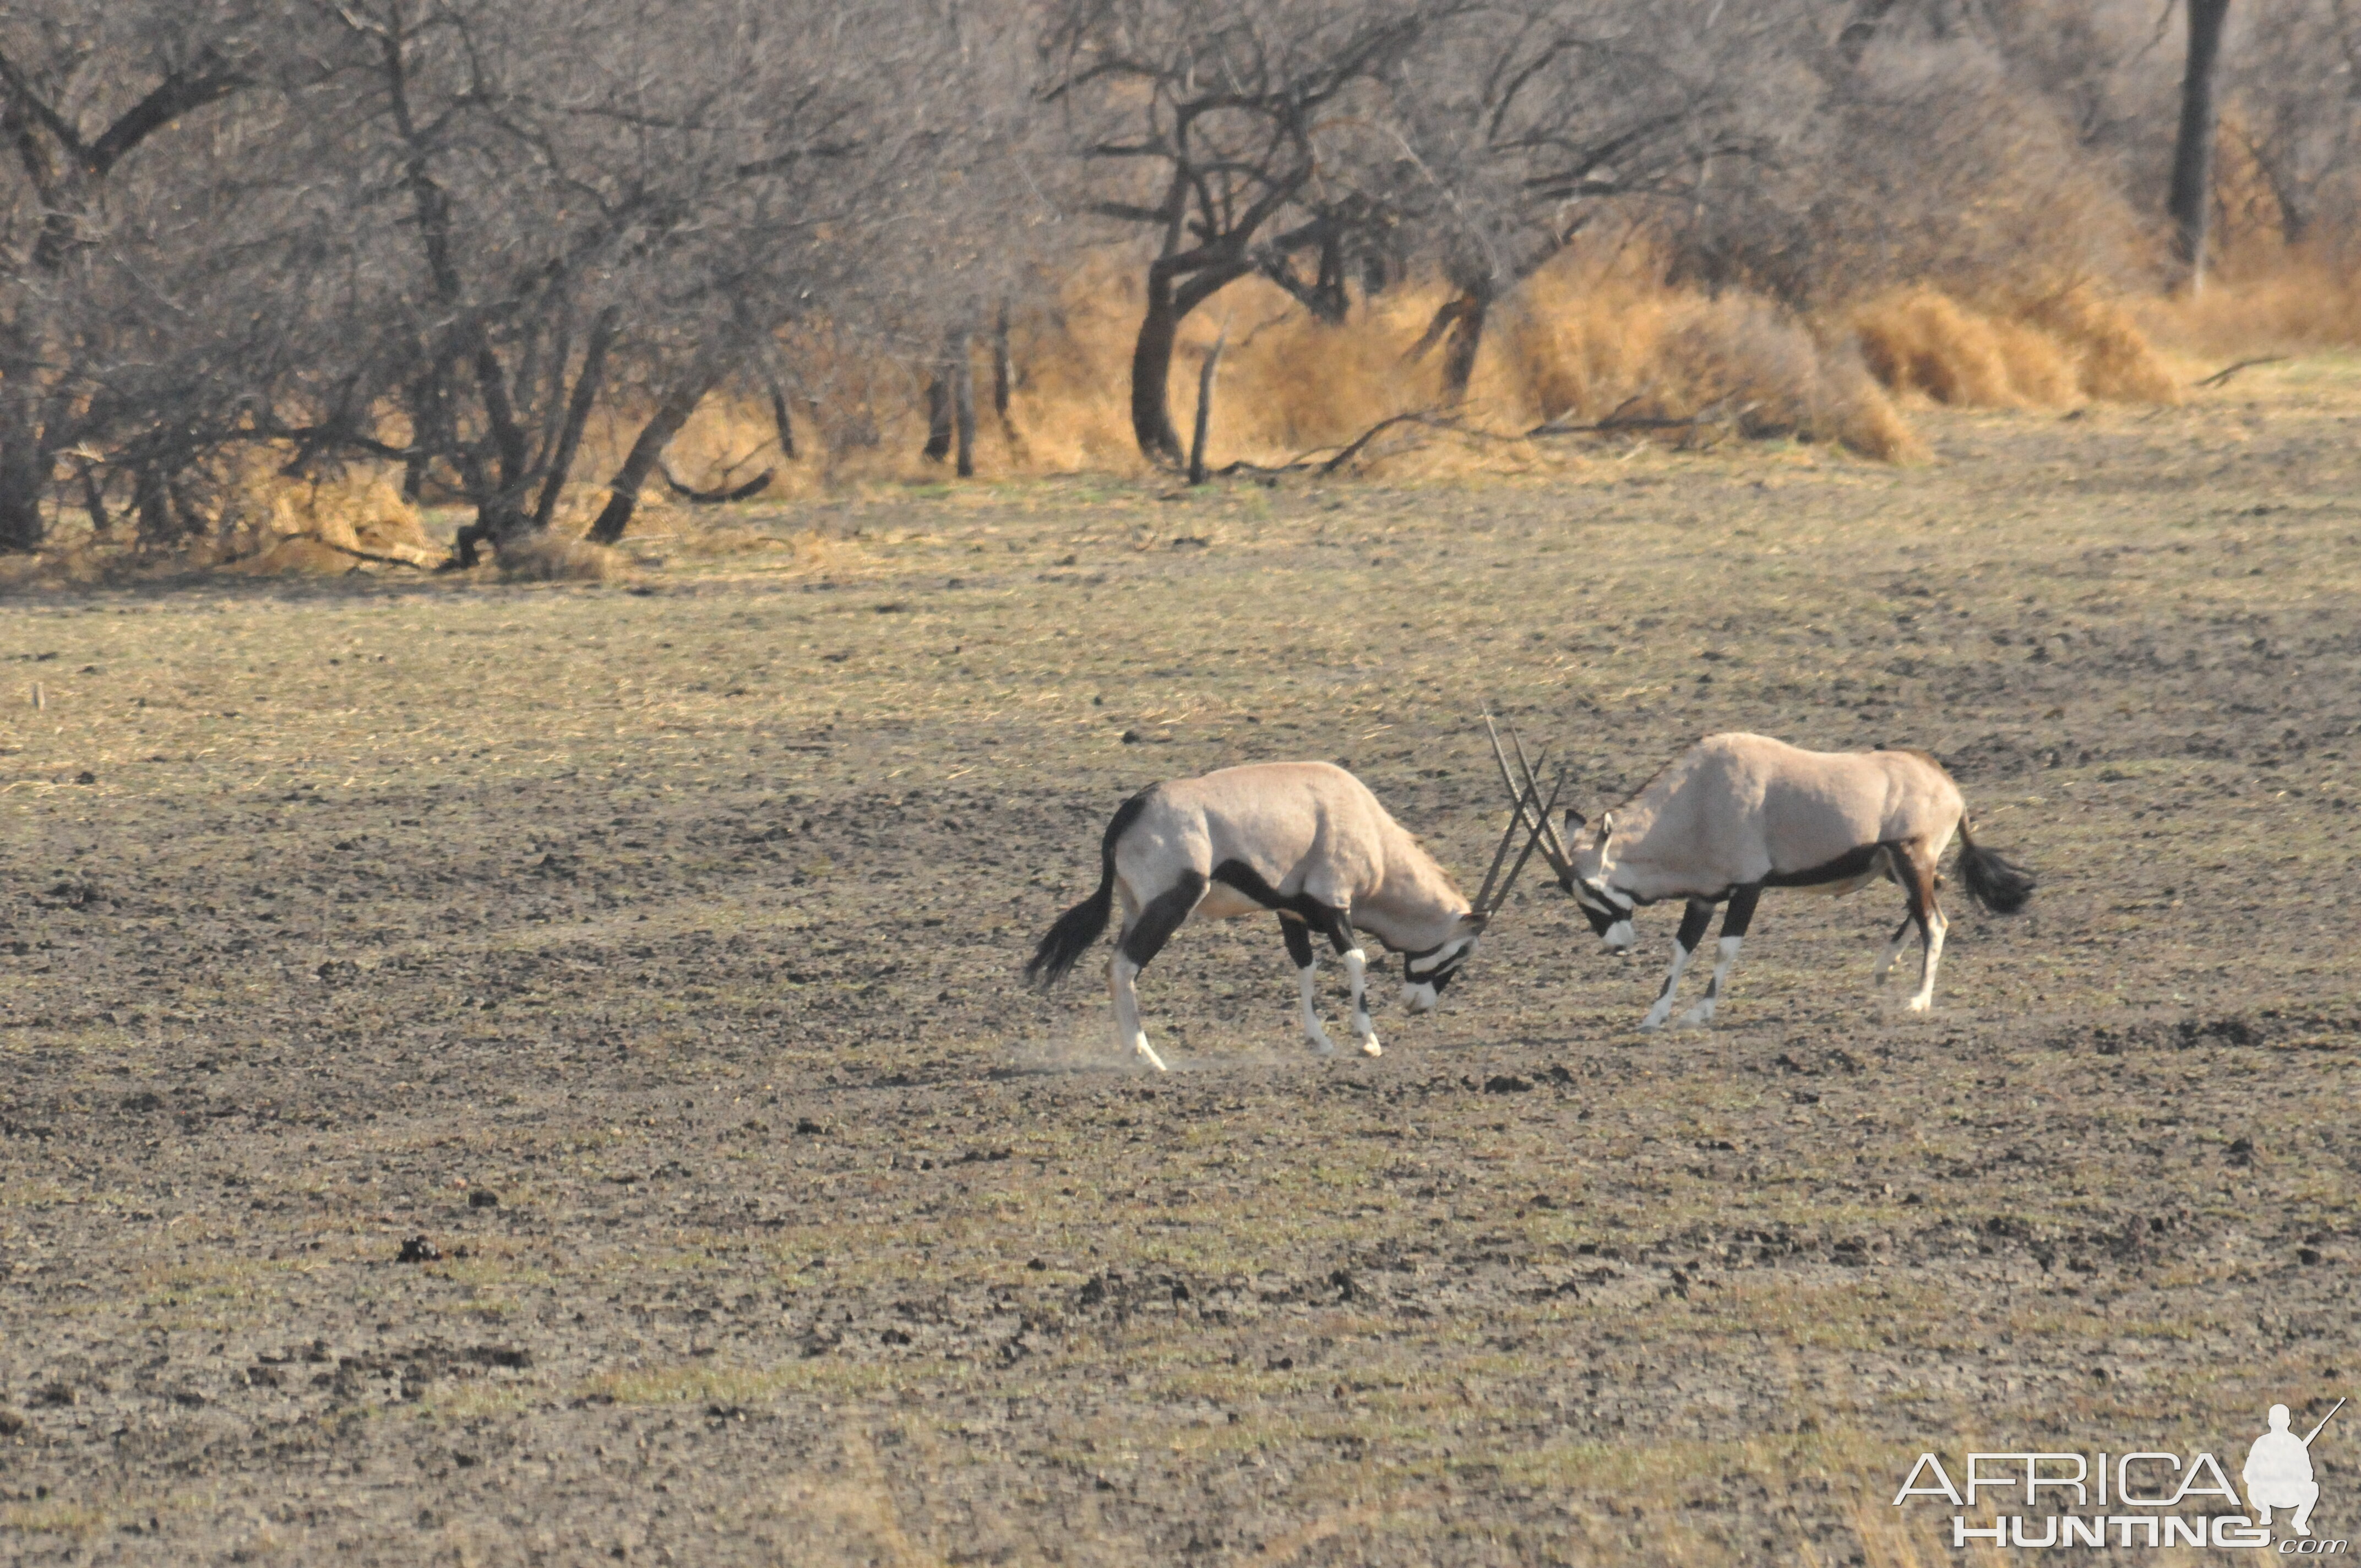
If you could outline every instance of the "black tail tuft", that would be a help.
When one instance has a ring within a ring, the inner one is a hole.
[[[1094,893],[1061,915],[1040,941],[1023,971],[1027,980],[1046,989],[1058,983],[1104,932],[1112,913],[1115,850],[1118,840],[1145,808],[1148,791],[1126,801],[1112,817],[1102,842],[1102,878]]]
[[[1969,893],[1983,908],[1994,914],[2008,915],[2021,911],[2035,892],[2037,884],[2035,873],[1997,852],[1976,845],[1963,818],[1961,825],[1962,849],[1960,869]]]

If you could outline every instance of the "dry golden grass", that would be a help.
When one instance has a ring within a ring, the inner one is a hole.
[[[2080,286],[2043,298],[1980,309],[1931,288],[1917,287],[1879,296],[1851,310],[1846,319],[1873,375],[1896,392],[1920,394],[1945,404],[1991,408],[2066,407],[2088,399],[2171,403],[2179,398],[2175,379],[2126,308]]]
[[[2188,375],[2159,349],[2228,356],[2361,341],[2361,294],[2325,254],[2250,240],[2202,295],[2133,307],[2086,284],[1978,297],[1915,285],[1806,317],[1750,294],[1677,286],[1645,244],[1571,249],[1493,309],[1466,399],[1447,408],[1440,345],[1422,343],[1451,292],[1439,281],[1402,285],[1359,304],[1343,324],[1322,323],[1267,280],[1242,280],[1182,324],[1169,388],[1174,428],[1192,428],[1200,367],[1216,340],[1224,345],[1209,432],[1212,462],[1273,466],[1332,454],[1397,414],[1447,412],[1453,431],[1409,424],[1356,455],[1356,472],[1400,480],[1572,470],[1586,461],[1579,445],[1529,436],[1540,425],[1608,424],[1667,444],[1698,447],[1738,437],[1838,444],[1875,460],[1905,461],[1924,453],[1901,407],[1911,399],[1989,409],[2058,409],[2094,400],[2169,404]],[[785,343],[797,455],[786,456],[766,392],[740,384],[709,400],[668,449],[672,474],[698,489],[728,488],[766,473],[765,503],[947,481],[950,465],[925,458],[924,371],[898,350],[813,328]],[[1143,305],[1139,268],[1104,258],[1077,270],[1053,306],[1012,324],[1015,383],[1005,417],[992,408],[992,344],[981,334],[973,344],[978,472],[987,478],[1095,472],[1122,479],[1148,473],[1129,429],[1128,366]],[[443,565],[448,554],[385,469],[357,466],[337,477],[290,480],[260,452],[231,480],[228,526],[157,563],[124,535],[94,536],[63,517],[53,548],[37,562],[9,564],[1,585],[104,581],[195,565],[268,576]],[[609,497],[605,483],[638,427],[627,405],[594,418],[548,540],[511,548],[503,580],[606,580],[620,564],[571,544]],[[730,513],[680,504],[659,482],[644,492],[631,534],[697,556],[777,551],[780,541],[719,521]]]
[[[2186,352],[2218,359],[2234,359],[2323,348],[2361,345],[2361,279],[2341,257],[2323,247],[2284,247],[2272,239],[2234,247],[2199,291],[2146,302],[2137,314],[2148,334]]]

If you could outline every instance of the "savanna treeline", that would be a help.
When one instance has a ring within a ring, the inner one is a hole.
[[[2361,9],[2349,1],[1891,0],[48,0],[0,10],[0,551],[33,553],[65,537],[168,552],[224,533],[266,479],[380,471],[412,503],[461,509],[460,559],[573,519],[598,541],[621,537],[644,489],[742,494],[773,469],[906,447],[954,471],[1057,459],[1046,400],[1121,430],[1137,462],[1182,464],[1200,369],[1218,337],[1224,390],[1273,440],[1338,436],[1339,422],[1413,411],[1507,428],[1724,414],[1739,428],[1901,447],[1883,389],[1959,399],[2170,395],[2124,303],[2190,289],[2203,268],[2343,255],[2361,214]],[[682,430],[721,401],[762,426],[744,454],[683,480],[666,458]]]

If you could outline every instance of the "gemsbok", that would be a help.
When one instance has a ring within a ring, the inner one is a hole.
[[[1351,988],[1352,1028],[1367,1056],[1382,1054],[1365,1001],[1366,955],[1357,934],[1364,931],[1405,958],[1403,1000],[1411,1012],[1425,1013],[1471,955],[1542,836],[1534,828],[1505,880],[1499,875],[1521,821],[1547,820],[1557,795],[1521,797],[1474,903],[1351,773],[1322,762],[1242,765],[1149,787],[1118,807],[1102,838],[1102,878],[1094,893],[1062,915],[1040,941],[1024,973],[1045,987],[1060,981],[1105,930],[1117,898],[1124,916],[1110,970],[1117,1047],[1164,1071],[1141,1026],[1135,981],[1183,922],[1276,912],[1300,981],[1302,1028],[1315,1052],[1334,1054],[1316,1010],[1314,935],[1324,937],[1343,958]]]
[[[1938,864],[1956,828],[1962,845],[1959,868],[1969,893],[1987,910],[2003,916],[2021,910],[2037,887],[2032,872],[1974,841],[1960,789],[1938,762],[1923,751],[1815,753],[1758,734],[1729,733],[1708,737],[1665,768],[1629,801],[1604,815],[1580,850],[1568,850],[1587,820],[1569,806],[1563,837],[1545,816],[1535,825],[1543,853],[1610,952],[1631,949],[1635,908],[1677,897],[1686,902],[1669,972],[1640,1027],[1659,1029],[1671,1015],[1679,981],[1711,920],[1714,905],[1727,901],[1716,965],[1705,995],[1679,1022],[1699,1025],[1712,1019],[1762,893],[1765,888],[1793,888],[1841,896],[1882,875],[1903,890],[1908,911],[1883,948],[1873,978],[1884,983],[1914,924],[1923,945],[1919,981],[1908,1009],[1924,1013],[1931,1003],[1948,923],[1939,905]],[[1516,770],[1493,732],[1496,759],[1522,820],[1529,822],[1533,774],[1512,729]]]

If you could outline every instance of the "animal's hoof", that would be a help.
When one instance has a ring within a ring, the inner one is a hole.
[[[1665,1020],[1664,1015],[1652,1013],[1642,1018],[1637,1027],[1642,1032],[1654,1032],[1664,1027]]]
[[[1709,1024],[1714,1014],[1710,1007],[1702,1006],[1693,1009],[1683,1014],[1679,1022],[1681,1027],[1704,1027]]]
[[[1309,1041],[1310,1048],[1316,1057],[1330,1058],[1336,1054],[1336,1048],[1333,1042],[1323,1038]]]
[[[1907,1011],[1916,1014],[1924,1014],[1931,1011],[1931,998],[1914,996],[1906,1004]]]
[[[1383,1055],[1382,1047],[1377,1038],[1373,1035],[1363,1037],[1359,1047],[1364,1055],[1373,1058]]]
[[[1160,1072],[1168,1072],[1169,1069],[1159,1057],[1143,1041],[1135,1046],[1136,1052],[1140,1060],[1155,1070]]]

